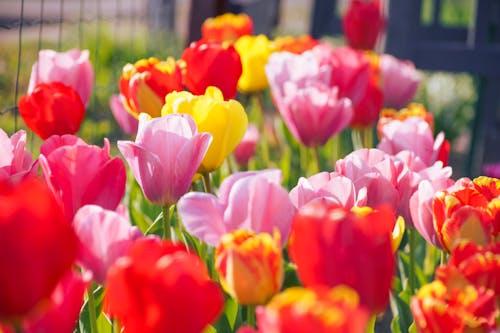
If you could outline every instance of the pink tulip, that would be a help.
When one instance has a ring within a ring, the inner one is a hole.
[[[75,329],[82,305],[84,292],[87,284],[79,274],[71,269],[61,280],[54,290],[48,302],[48,307],[46,311],[28,319],[23,325],[23,332],[30,333],[46,332],[59,333],[64,333],[71,332]]]
[[[158,205],[168,206],[176,203],[180,197],[189,190],[192,180],[204,157],[212,140],[212,136],[208,133],[198,133],[195,121],[187,114],[174,114],[152,119],[146,114],[140,114],[139,119],[139,124],[136,142],[126,141],[118,141],[118,148],[127,161],[136,179],[148,200]]]
[[[78,260],[83,267],[91,271],[93,279],[99,284],[103,284],[106,279],[107,273],[110,267],[115,263],[117,259],[125,255],[135,240],[143,236],[142,232],[136,227],[132,227],[129,220],[115,211],[107,210],[95,205],[86,205],[78,210],[74,218],[73,223],[74,228],[77,235],[80,240],[80,246]]]
[[[415,68],[414,64],[410,61],[402,61],[389,54],[384,54],[380,56],[380,67],[382,79],[382,84],[384,99],[384,106],[392,108],[399,109],[407,105],[411,100],[415,94],[419,86],[422,76]]]
[[[38,61],[33,65],[28,88],[28,94],[31,94],[37,84],[41,83],[60,82],[75,89],[79,95],[83,104],[87,105],[93,86],[94,76],[93,69],[89,59],[89,50],[83,50],[73,49],[66,52],[57,52],[53,50],[43,50],[39,51]]]
[[[221,184],[218,197],[209,193],[191,192],[185,195],[179,200],[178,207],[179,215],[187,231],[210,245],[217,246],[223,234],[239,229],[251,230],[256,233],[267,232],[273,234],[276,229],[280,232],[282,244],[286,243],[289,235],[291,222],[296,210],[289,198],[287,191],[281,187],[281,171],[277,169],[266,169],[268,170],[240,172],[230,175]]]
[[[27,177],[36,176],[38,162],[33,160],[31,153],[25,148],[26,142],[26,133],[23,129],[15,133],[10,137],[0,128],[0,181],[8,179],[12,182],[18,182]]]
[[[351,208],[355,206],[362,206],[366,205],[366,188],[362,188],[358,193],[352,181],[353,180],[335,173],[322,172],[307,178],[301,177],[298,182],[298,183],[290,192],[290,197],[292,202],[297,209],[299,209],[311,201],[320,198],[328,200],[347,208]]]
[[[417,117],[410,117],[402,121],[398,120],[389,121],[381,127],[382,139],[378,144],[377,148],[389,154],[394,155],[403,150],[409,150],[416,154],[427,166],[431,166],[435,162],[442,158],[441,150],[446,149],[443,131],[439,133],[434,141],[432,130],[428,123],[423,118]]]
[[[249,124],[246,132],[244,136],[238,145],[233,151],[236,162],[240,165],[247,165],[249,160],[255,155],[255,151],[257,143],[259,139],[259,132],[256,126],[252,124]]]
[[[338,98],[338,88],[328,86],[330,67],[322,66],[312,52],[305,52],[297,55],[284,52],[279,52],[271,55],[266,66],[266,71],[270,84],[275,103],[287,126],[296,139],[306,146],[322,146],[333,136],[349,125],[353,115],[350,100]]]
[[[138,121],[132,114],[128,112],[124,106],[125,98],[121,95],[112,95],[110,99],[110,108],[115,119],[120,127],[123,131],[125,133],[129,135],[136,135],[138,126]]]
[[[60,201],[64,208],[67,217],[70,222],[79,208],[88,204],[95,204],[107,209],[115,210],[124,195],[126,178],[125,166],[122,160],[118,158],[111,158],[109,154],[110,150],[109,140],[105,139],[103,148],[87,144],[80,138],[70,135],[58,136],[54,135],[45,141],[40,148],[41,153],[39,158],[46,181],[54,194]]]

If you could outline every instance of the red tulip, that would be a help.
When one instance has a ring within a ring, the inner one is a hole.
[[[447,264],[438,268],[436,272],[436,278],[447,283],[450,281],[460,281],[472,284],[477,287],[482,287],[493,290],[500,305],[500,243],[498,242],[485,247],[480,246],[471,242],[463,242],[456,246],[452,250],[450,258]]]
[[[495,303],[495,296],[492,290],[481,288],[477,288],[470,284],[463,285],[458,288],[451,284],[446,284],[439,280],[436,280],[422,287],[411,300],[411,311],[415,319],[415,323],[418,332],[425,333],[473,332],[482,333],[494,332],[496,327],[496,318],[499,313],[498,308]]]
[[[451,251],[455,245],[464,240],[474,241],[478,245],[485,246],[497,240],[500,235],[500,180],[483,176],[472,180],[465,178],[461,178],[452,186],[444,190],[438,191],[434,196],[432,204],[432,209],[434,226],[442,245],[447,251]]]
[[[48,298],[61,278],[68,270],[75,259],[77,250],[77,239],[61,208],[46,185],[38,179],[27,179],[15,185],[0,181],[0,242],[1,246],[0,257],[0,321],[17,319],[28,314],[39,304],[36,310],[41,310],[45,303],[41,301]]]
[[[242,72],[242,66],[240,57],[233,45],[223,43],[200,41],[191,43],[189,47],[185,49],[181,57],[182,79],[184,85],[195,95],[203,95],[209,86],[215,86],[221,90],[225,100],[235,98],[237,89],[237,84]]]
[[[303,207],[295,217],[292,228],[292,234],[290,238],[289,251],[292,261],[296,263],[298,274],[303,284],[307,287],[321,285],[332,287],[344,284],[356,290],[360,297],[360,304],[367,307],[372,313],[378,313],[384,310],[388,302],[395,265],[395,259],[392,251],[391,236],[396,220],[394,213],[390,208],[383,206],[377,211],[365,208],[355,212],[327,201],[316,200]]]
[[[348,8],[342,20],[343,30],[349,46],[358,49],[362,49],[373,50],[377,42],[385,28],[386,20],[383,14],[383,1],[377,0],[351,0]]]
[[[27,127],[44,140],[53,135],[74,134],[78,131],[85,114],[85,109],[81,99],[77,92],[71,87],[58,82],[51,82],[49,83],[39,83],[29,95],[22,96],[19,102],[19,111]]]
[[[216,283],[210,280],[206,269],[202,261],[194,254],[189,252],[182,246],[156,239],[144,238],[136,242],[130,249],[127,256],[117,261],[115,265],[109,271],[107,281],[107,292],[105,302],[111,316],[117,318],[124,328],[124,332],[131,333],[137,332],[146,333],[161,332],[194,333],[202,332],[205,327],[216,319],[223,308],[224,298],[220,289]]]

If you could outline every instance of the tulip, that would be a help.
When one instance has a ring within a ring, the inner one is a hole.
[[[202,23],[201,29],[202,39],[208,41],[214,41],[222,43],[226,41],[231,42],[235,42],[239,37],[253,34],[253,22],[250,16],[244,13],[236,14],[230,13],[226,13],[215,17],[208,18]]]
[[[411,103],[404,108],[398,111],[394,109],[387,108],[383,109],[380,113],[379,118],[377,125],[377,130],[379,137],[383,137],[382,129],[386,124],[393,120],[398,120],[403,121],[410,117],[419,117],[423,119],[428,123],[433,133],[434,131],[434,118],[432,113],[427,111],[425,107],[421,104],[415,103]]]
[[[74,89],[59,82],[52,82],[50,83],[40,83],[36,85],[30,94],[22,96],[19,101],[19,111],[27,127],[44,140],[52,135],[75,134],[79,129],[85,114],[85,109],[80,97]]]
[[[485,246],[493,242],[498,238],[500,231],[499,223],[500,213],[500,180],[483,176],[472,180],[465,178],[461,178],[452,186],[444,190],[438,191],[433,198],[432,207],[432,212],[434,219],[434,226],[438,235],[442,247],[448,251],[451,251],[455,245],[464,240],[470,240],[481,246]]]
[[[109,105],[112,113],[115,119],[123,132],[129,135],[136,135],[138,127],[138,122],[137,118],[133,116],[130,112],[127,111],[124,105],[126,104],[125,97],[121,95],[113,95],[111,96]]]
[[[75,259],[77,251],[77,239],[61,208],[46,185],[38,179],[26,179],[16,184],[5,182],[0,182],[0,243],[2,247],[0,254],[0,321],[17,320],[35,310],[42,311],[46,305],[47,300],[62,277],[69,270]]]
[[[366,188],[362,188],[358,193],[351,179],[335,173],[321,172],[308,178],[300,177],[297,185],[290,192],[290,197],[294,205],[298,210],[313,200],[322,199],[332,202],[349,209],[355,206],[366,206]]]
[[[426,165],[430,166],[436,162],[440,157],[444,159],[443,163],[447,162],[449,149],[444,138],[444,133],[440,132],[434,140],[432,130],[427,122],[423,119],[419,117],[411,117],[402,121],[398,120],[393,120],[385,124],[381,129],[382,139],[377,146],[377,148],[389,154],[394,155],[401,151],[406,150],[414,152]]]
[[[108,274],[105,301],[105,308],[112,318],[117,318],[126,332],[136,333],[141,332],[145,333],[164,332],[193,333],[201,332],[211,323],[215,321],[223,309],[224,297],[217,284],[209,279],[208,273],[201,259],[181,246],[170,242],[157,239],[141,239],[132,245],[127,256],[117,261]]]
[[[220,167],[225,159],[235,148],[244,136],[248,122],[247,116],[241,104],[235,100],[224,101],[221,91],[215,87],[208,87],[204,95],[199,96],[195,96],[187,92],[172,93],[166,96],[165,100],[166,102],[162,109],[162,115],[176,113],[189,114],[194,120],[199,132],[207,132],[212,135],[213,141],[208,150],[204,158],[198,171],[201,173],[208,173]]]
[[[309,147],[323,146],[329,139],[349,125],[353,115],[350,101],[346,99],[339,99],[337,88],[331,88],[327,85],[329,79],[327,66],[321,66],[312,53],[308,52],[301,55],[294,55],[287,53],[276,53],[271,56],[266,67],[266,72],[270,82],[272,94],[276,105],[290,131],[299,142]]]
[[[78,260],[82,266],[92,272],[92,277],[98,284],[104,284],[108,270],[118,259],[126,254],[133,242],[143,236],[139,228],[130,226],[130,221],[118,213],[110,210],[107,210],[95,205],[86,205],[79,209],[76,214],[73,221],[73,226],[80,241]]]
[[[379,0],[351,0],[345,13],[342,19],[342,25],[345,36],[349,45],[354,48],[372,50],[375,48],[377,42],[385,30],[386,20],[383,13],[383,2]]]
[[[276,169],[240,172],[228,176],[220,185],[218,198],[212,194],[196,192],[191,192],[185,195],[180,199],[177,207],[179,215],[188,232],[208,244],[214,246],[218,244],[224,234],[240,229],[244,229],[259,233],[266,232],[273,235],[275,229],[279,231],[283,245],[287,241],[290,230],[290,224],[295,213],[295,209],[289,198],[286,190],[280,186],[282,176],[280,170]]]
[[[135,64],[128,64],[124,66],[119,85],[121,94],[124,98],[124,106],[127,111],[136,117],[141,113],[146,113],[154,117],[159,117],[165,96],[171,91],[183,91],[181,71],[173,58],[168,58],[165,62],[153,57],[151,58],[138,60]]]
[[[88,101],[94,84],[94,75],[92,65],[89,60],[89,50],[84,50],[73,49],[65,52],[57,52],[53,50],[40,50],[38,56],[38,61],[33,65],[28,88],[28,94],[32,94],[36,87],[41,83],[59,82],[74,89],[80,97],[83,105],[88,105]]]
[[[245,305],[253,305],[264,304],[275,294],[279,291],[283,282],[284,274],[284,263],[281,250],[279,235],[277,232],[273,237],[267,233],[254,234],[253,232],[245,230],[237,230],[223,236],[215,252],[215,267],[219,275],[222,287],[232,297],[240,304]]]
[[[245,133],[241,141],[238,145],[234,150],[234,156],[236,161],[239,165],[243,166],[247,165],[249,160],[255,155],[255,151],[257,143],[259,140],[259,132],[257,127],[252,124],[249,124]]]
[[[379,86],[376,68],[372,65],[369,58],[365,53],[346,47],[341,47],[330,52],[329,62],[330,62],[332,69],[330,86],[338,86],[340,97],[345,97],[350,99],[353,105],[354,115],[351,121],[351,127],[359,128],[368,127],[376,122],[383,103],[383,93]]]
[[[400,189],[405,190],[400,184],[408,172],[404,167],[404,163],[377,149],[361,149],[353,152],[344,158],[337,161],[335,167],[335,172],[350,179],[355,186],[357,194],[361,191],[366,191],[366,206],[375,207],[384,204],[390,205],[395,211],[400,203]]]
[[[209,133],[198,133],[195,122],[189,115],[173,114],[151,119],[147,114],[140,114],[139,119],[139,127],[136,142],[126,141],[118,141],[118,148],[126,160],[147,199],[158,205],[167,206],[175,204],[182,195],[189,191],[194,176],[213,139]]]
[[[242,72],[242,64],[239,55],[234,46],[226,43],[209,42],[201,40],[196,42],[191,43],[189,47],[185,49],[181,57],[180,64],[182,71],[182,82],[194,95],[202,95],[210,85],[219,88],[225,100],[231,99],[236,97],[237,85]]]
[[[265,307],[257,307],[256,312],[259,332],[278,332],[282,333],[305,332],[328,333],[360,333],[365,332],[369,316],[367,311],[359,305],[359,297],[355,291],[345,286],[338,286],[332,289],[318,287],[313,289],[298,287],[292,287],[275,296]]]
[[[122,160],[118,158],[111,158],[109,154],[110,150],[109,140],[105,139],[103,148],[87,144],[78,137],[68,135],[66,136],[53,136],[43,143],[40,149],[41,153],[39,159],[45,179],[51,190],[64,207],[67,219],[71,222],[78,208],[88,204],[95,204],[107,209],[115,210],[124,195],[126,178],[125,166]]]
[[[247,35],[239,38],[234,45],[234,46],[240,57],[242,65],[242,74],[238,81],[238,90],[244,93],[254,93],[265,89],[268,85],[264,68],[271,53],[271,46],[267,37],[264,35],[253,36]]]
[[[290,257],[297,266],[297,273],[303,285],[307,287],[321,286],[334,287],[340,285],[346,285],[354,289],[360,295],[360,304],[365,307],[373,314],[377,314],[383,311],[388,303],[395,266],[395,258],[393,254],[392,237],[392,232],[396,224],[396,218],[393,211],[388,206],[381,206],[377,211],[369,208],[351,211],[334,203],[323,201],[314,201],[301,208],[294,219],[290,238],[289,251]]]
[[[33,160],[30,152],[25,148],[26,144],[26,132],[23,130],[19,130],[10,137],[0,128],[0,181],[5,181],[7,180],[14,183],[21,181],[22,179],[36,176],[38,162]]]
[[[49,298],[46,311],[36,316],[28,318],[23,324],[23,332],[27,333],[50,332],[74,332],[83,303],[85,289],[87,284],[81,276],[73,270],[69,270],[63,277],[53,291]]]
[[[499,312],[495,302],[494,291],[482,288],[477,288],[469,284],[460,288],[455,288],[451,285],[447,285],[438,280],[423,286],[411,300],[411,311],[413,315],[418,332],[427,333],[464,332],[491,332],[493,328],[496,328],[496,318]]]
[[[284,51],[296,54],[300,54],[312,49],[320,43],[319,41],[313,38],[309,35],[304,35],[299,37],[287,36],[279,36],[275,38],[272,42],[272,48],[276,51]]]
[[[437,191],[445,189],[453,184],[455,182],[446,177],[443,181],[432,182],[428,180],[424,180],[418,184],[417,190],[413,193],[410,199],[409,206],[412,223],[415,228],[426,241],[438,248],[442,248],[442,246],[437,232],[434,227],[432,211],[432,203],[434,196]]]
[[[382,54],[380,57],[380,68],[382,80],[382,84],[384,99],[384,106],[398,109],[403,107],[408,104],[415,94],[419,86],[422,76],[415,68],[414,64],[410,61],[402,61],[389,54]]]

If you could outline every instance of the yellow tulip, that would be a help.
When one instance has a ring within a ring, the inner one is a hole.
[[[179,92],[172,92],[165,97],[165,103],[162,109],[162,115],[177,113],[189,114],[195,120],[199,132],[208,132],[213,135],[213,140],[204,158],[198,171],[203,174],[210,172],[220,167],[225,159],[234,149],[242,139],[246,131],[248,123],[248,118],[242,105],[237,100],[231,100],[225,101],[221,92],[218,88],[211,86],[206,89],[205,95],[197,96],[185,91]]]
[[[242,74],[238,82],[238,89],[245,93],[250,93],[259,91],[265,89],[268,85],[268,83],[264,69],[265,66],[271,53],[271,47],[270,42],[265,35],[251,36],[253,35],[246,35],[239,38],[234,45],[238,53],[239,53],[242,64]]]
[[[283,259],[280,244],[279,233],[276,233],[274,239],[270,234],[266,233],[254,234],[253,232],[245,230],[238,230],[223,236],[219,245],[216,250],[215,265],[220,277],[222,287],[235,299],[242,305],[251,305],[264,304],[275,294],[280,290],[284,276]]]

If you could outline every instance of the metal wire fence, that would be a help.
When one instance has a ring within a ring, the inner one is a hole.
[[[81,130],[93,139],[100,140],[102,135],[96,135],[100,128],[109,132],[111,136],[118,130],[109,111],[108,103],[110,95],[118,92],[118,83],[122,67],[128,62],[133,62],[139,58],[152,56],[165,57],[169,55],[176,56],[180,49],[180,43],[171,21],[175,18],[174,10],[162,21],[150,20],[152,13],[158,15],[158,3],[175,5],[175,1],[131,0],[0,0],[0,127],[8,132],[13,132],[23,127],[18,113],[17,104],[20,96],[26,92],[32,65],[37,61],[39,51],[46,48],[62,51],[74,48],[88,49],[95,73],[94,91],[87,109],[87,116]],[[156,22],[156,26],[151,25],[151,21]]]

